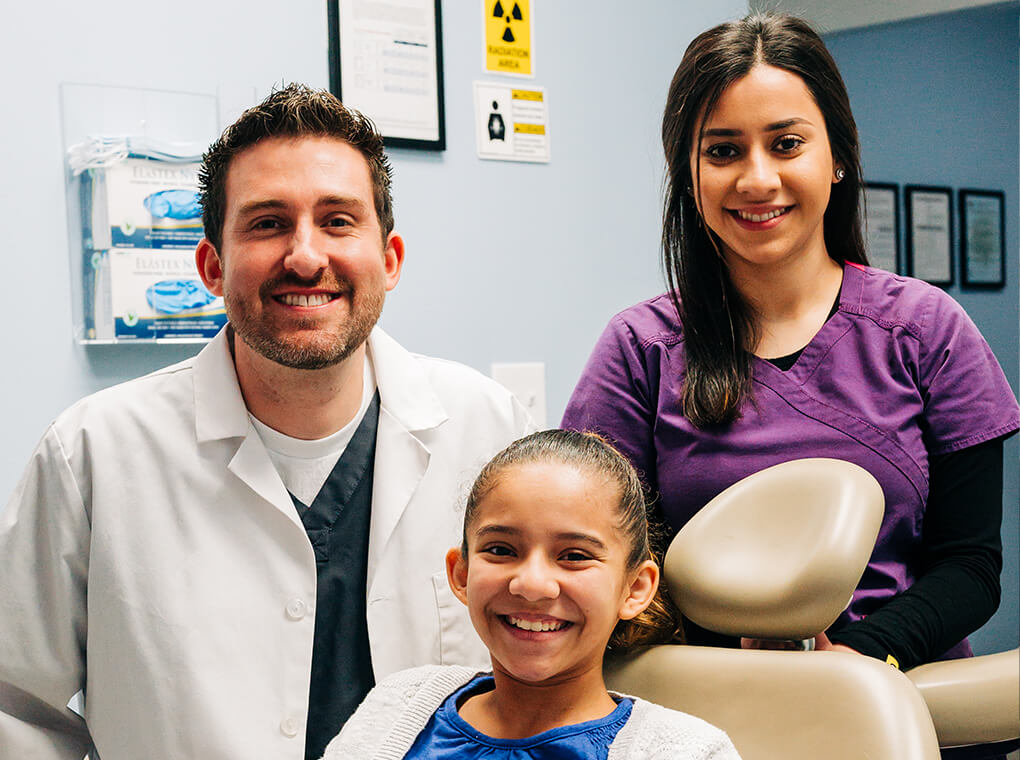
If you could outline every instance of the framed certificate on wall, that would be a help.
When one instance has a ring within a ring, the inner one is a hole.
[[[1004,193],[1000,191],[972,190],[959,190],[959,206],[961,233],[960,240],[962,268],[962,285],[970,287],[982,287],[1001,288],[1005,283],[1005,250]]]
[[[906,186],[907,252],[908,274],[936,285],[950,285],[954,281],[952,258],[952,220],[951,189],[947,187],[919,186]]]
[[[373,119],[387,146],[445,151],[445,131],[440,0],[403,0],[383,3],[372,0],[328,0],[330,90],[345,104]]]
[[[899,201],[898,186],[894,184],[867,182],[864,189],[865,203],[865,237],[868,260],[870,265],[898,274],[902,273],[899,262]]]

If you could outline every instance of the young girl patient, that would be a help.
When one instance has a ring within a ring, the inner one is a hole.
[[[456,666],[426,666],[397,673],[378,684],[326,750],[325,760],[356,758],[483,758],[487,760],[677,758],[693,760],[739,760],[736,750],[723,732],[696,718],[635,698],[608,692],[601,673],[607,645],[615,650],[669,638],[676,628],[657,595],[659,571],[650,551],[643,491],[634,469],[617,451],[595,435],[549,429],[512,443],[486,466],[474,484],[467,503],[462,547],[449,550],[446,560],[449,582],[454,594],[467,605],[474,626],[491,655],[492,673]]]

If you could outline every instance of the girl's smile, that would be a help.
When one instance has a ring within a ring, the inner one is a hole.
[[[541,616],[537,617],[525,614],[505,615],[500,616],[506,624],[516,631],[535,634],[542,633],[557,633],[573,624],[569,621]]]

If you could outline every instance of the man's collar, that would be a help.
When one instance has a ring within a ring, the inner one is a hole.
[[[387,412],[408,430],[424,430],[436,427],[449,419],[444,407],[435,391],[421,361],[401,346],[378,326],[373,329],[367,341],[369,356],[372,361],[383,410]]]
[[[428,430],[441,424],[449,417],[420,361],[379,328],[375,327],[370,335],[367,344],[381,398],[382,408],[408,430]],[[196,433],[199,442],[248,435],[250,428],[248,413],[237,379],[230,343],[233,332],[228,323],[194,359],[194,386],[196,413]]]
[[[243,437],[248,434],[249,428],[248,412],[239,386],[231,353],[228,331],[233,331],[228,324],[202,350],[194,360],[194,384],[196,419],[196,434],[199,442],[232,437]]]

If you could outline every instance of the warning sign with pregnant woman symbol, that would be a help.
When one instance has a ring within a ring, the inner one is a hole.
[[[544,88],[520,88],[489,82],[475,81],[474,86],[476,117],[476,142],[479,157],[483,159],[548,163],[550,159],[548,124],[547,95]]]

